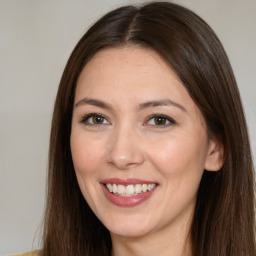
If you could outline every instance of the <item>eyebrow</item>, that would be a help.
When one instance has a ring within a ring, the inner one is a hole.
[[[169,99],[165,99],[161,100],[158,100],[150,101],[143,103],[138,106],[138,111],[141,111],[147,108],[161,106],[172,106],[176,107],[185,112],[187,112],[187,110],[181,105]],[[111,105],[100,100],[89,98],[85,97],[77,102],[74,106],[77,107],[85,105],[91,105],[99,107],[105,109],[112,110],[113,108]]]
[[[87,99],[86,97],[82,99],[75,104],[75,107],[78,107],[84,105],[91,105],[96,106],[102,108],[111,110],[112,109],[111,105],[108,104],[100,100],[88,98]]]
[[[138,110],[140,111],[146,108],[152,107],[163,106],[172,106],[176,107],[185,112],[187,112],[187,110],[181,105],[169,99],[166,99],[162,100],[158,100],[146,102],[139,105]]]

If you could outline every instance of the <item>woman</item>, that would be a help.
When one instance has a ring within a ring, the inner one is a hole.
[[[78,43],[69,59],[60,83],[53,116],[49,160],[48,194],[41,256],[66,255],[174,255],[205,256],[210,255],[227,256],[255,255],[254,190],[253,165],[245,120],[239,94],[234,76],[224,49],[215,34],[204,21],[192,12],[176,4],[157,2],[138,7],[126,6],[108,13],[91,27]]]

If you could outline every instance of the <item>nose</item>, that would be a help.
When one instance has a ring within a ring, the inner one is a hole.
[[[141,165],[145,159],[144,154],[141,143],[142,142],[138,133],[130,128],[126,127],[114,130],[112,134],[110,140],[107,156],[108,163],[112,165],[121,170],[127,169]]]

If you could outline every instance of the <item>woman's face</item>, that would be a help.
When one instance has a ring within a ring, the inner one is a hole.
[[[84,68],[78,80],[73,115],[71,137],[71,148],[74,167],[80,188],[87,202],[93,211],[101,221],[110,231],[114,235],[129,237],[141,236],[162,230],[176,229],[182,232],[187,226],[193,214],[199,183],[204,170],[212,162],[211,157],[214,146],[214,142],[207,138],[206,125],[200,111],[189,95],[176,73],[152,50],[136,47],[125,47],[104,49],[97,53]]]

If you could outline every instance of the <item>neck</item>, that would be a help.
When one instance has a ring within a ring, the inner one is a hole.
[[[154,255],[163,256],[191,256],[191,246],[189,234],[189,230],[191,222],[185,224],[187,225],[180,225],[172,226],[172,228],[163,228],[154,232],[144,235],[140,237],[125,237],[119,236],[115,234],[111,234],[112,244],[112,256],[126,256],[130,255],[137,256],[156,256]]]

